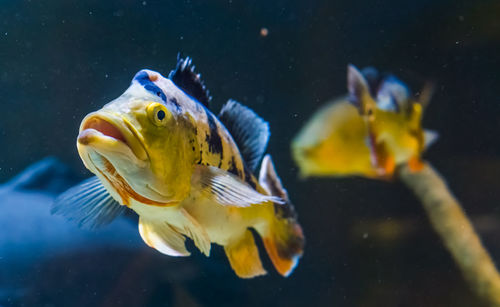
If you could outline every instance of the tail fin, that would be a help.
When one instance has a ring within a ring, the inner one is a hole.
[[[267,190],[269,194],[280,197],[287,203],[283,204],[274,204],[275,217],[266,231],[266,233],[261,233],[266,250],[277,271],[282,275],[286,277],[291,274],[303,252],[305,240],[302,229],[297,220],[297,215],[292,204],[289,201],[287,192],[283,187],[279,178],[276,173],[270,156],[266,155],[263,159],[259,177],[259,182],[262,187]]]

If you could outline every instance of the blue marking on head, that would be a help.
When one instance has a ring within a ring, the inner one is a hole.
[[[167,98],[165,94],[162,89],[157,86],[152,80],[151,82],[148,72],[145,70],[141,70],[134,76],[133,81],[136,81],[141,85],[149,92],[161,98],[163,102],[167,103]]]
[[[378,107],[381,109],[391,111],[400,112],[402,108],[405,111],[408,105],[408,100],[410,96],[410,91],[407,85],[394,76],[390,75],[383,80],[378,90],[376,98]]]

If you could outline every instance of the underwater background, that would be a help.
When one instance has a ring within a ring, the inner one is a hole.
[[[440,171],[472,220],[494,261],[500,263],[500,196],[498,192],[500,168],[499,114],[500,58],[500,3],[496,1],[213,1],[6,1],[0,4],[0,149],[0,180],[5,183],[28,166],[49,155],[58,159],[44,160],[0,189],[0,306],[307,306],[478,306],[477,299],[465,283],[459,270],[430,226],[420,204],[402,184],[357,178],[328,178],[301,180],[290,154],[290,141],[313,113],[328,100],[346,93],[346,67],[349,62],[359,67],[372,66],[395,74],[416,90],[428,79],[436,83],[436,91],[424,118],[424,127],[439,131],[440,137],[424,156]],[[166,74],[175,67],[178,52],[191,57],[212,95],[215,113],[231,97],[250,107],[270,123],[272,133],[268,149],[299,216],[307,240],[304,255],[294,273],[286,279],[276,273],[266,255],[261,254],[269,275],[249,280],[238,279],[227,264],[222,248],[216,246],[208,259],[195,250],[187,259],[164,256],[142,244],[133,217],[127,217],[96,233],[80,230],[48,212],[54,195],[89,175],[81,162],[74,145],[82,117],[122,94],[136,72],[145,67]]]

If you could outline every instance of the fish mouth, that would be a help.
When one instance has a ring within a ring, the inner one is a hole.
[[[84,163],[90,170],[108,183],[111,189],[117,193],[117,197],[121,198],[123,204],[129,207],[131,199],[144,204],[158,206],[171,206],[179,203],[169,200],[166,196],[146,185],[145,188],[138,188],[129,179],[129,171],[141,173],[142,180],[147,177],[147,173],[142,172],[149,169],[149,157],[144,145],[142,137],[127,119],[107,112],[96,112],[88,115],[82,122],[77,140],[78,151]]]
[[[92,147],[99,151],[120,153],[140,161],[145,161],[149,158],[146,149],[145,151],[144,143],[140,135],[128,121],[114,115],[105,113],[91,113],[83,120],[80,128],[80,132],[77,139],[78,145],[88,146]]]

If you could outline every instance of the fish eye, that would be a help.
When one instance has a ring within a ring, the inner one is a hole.
[[[166,116],[164,111],[163,110],[159,110],[157,113],[157,117],[160,121],[164,119],[165,117]]]
[[[150,104],[147,108],[147,110],[148,116],[153,123],[157,126],[163,126],[167,124],[168,118],[170,114],[166,107],[164,105],[155,102]]]

